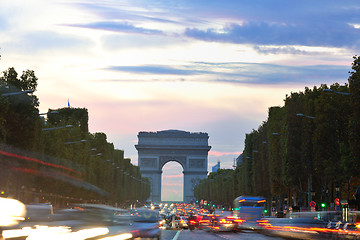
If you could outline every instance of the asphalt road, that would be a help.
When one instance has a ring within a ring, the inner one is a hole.
[[[262,240],[284,240],[281,238],[277,238],[268,236],[255,232],[251,231],[235,232],[228,232],[214,233],[202,230],[197,230],[192,231],[188,230],[165,230],[163,229],[161,233],[162,240],[218,240],[233,240],[237,239],[246,240],[251,240],[255,239]]]

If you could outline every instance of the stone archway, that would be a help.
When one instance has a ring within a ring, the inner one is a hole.
[[[167,162],[174,161],[178,162],[183,167],[184,181],[183,198],[184,202],[190,202],[194,197],[193,188],[199,181],[207,176],[208,152],[211,148],[208,144],[208,139],[209,137],[207,133],[194,133],[177,130],[164,130],[166,131],[148,132],[139,132],[138,137],[138,144],[135,146],[138,152],[138,163],[142,176],[148,178],[151,183],[151,192],[149,200],[156,202],[161,202],[161,180],[162,168]]]

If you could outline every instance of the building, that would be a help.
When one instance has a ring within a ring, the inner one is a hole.
[[[219,168],[220,170],[220,161],[218,161],[218,163],[212,167],[212,172],[216,172]]]

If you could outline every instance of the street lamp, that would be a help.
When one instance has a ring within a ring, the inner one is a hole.
[[[304,117],[312,119],[314,119],[316,118],[312,116],[308,116],[301,113],[297,113],[299,114],[295,114],[300,117]]]
[[[351,94],[347,92],[343,92],[335,91],[331,89],[323,89],[323,91],[328,92],[329,92],[345,95],[349,95]]]
[[[65,142],[65,144],[72,144],[85,142],[88,140],[82,139],[82,140],[69,142]]]
[[[57,127],[47,128],[43,128],[42,131],[45,131],[59,129],[73,127],[72,125],[67,125],[65,126]]]
[[[94,155],[90,155],[93,156],[102,156],[102,153],[98,153]]]
[[[60,113],[57,111],[51,111],[47,113],[39,113],[40,116],[45,115],[56,113]]]
[[[8,96],[21,94],[26,93],[32,93],[35,91],[33,90],[27,90],[23,91],[9,93],[4,93],[0,95],[2,96]]]

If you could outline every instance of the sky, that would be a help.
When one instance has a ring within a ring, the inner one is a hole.
[[[0,72],[12,67],[19,73],[28,69],[34,70],[39,79],[36,94],[39,98],[41,113],[51,109],[66,107],[69,99],[71,107],[86,107],[89,112],[89,132],[104,132],[117,149],[124,150],[126,156],[137,166],[137,152],[134,146],[138,142],[137,135],[139,131],[157,131],[173,129],[194,132],[208,132],[210,149],[208,170],[220,160],[221,168],[232,168],[233,160],[243,151],[245,136],[267,119],[268,108],[272,106],[282,106],[285,95],[323,84],[346,83],[351,69],[352,56],[360,54],[360,2],[344,0],[289,1],[285,0],[181,0],[106,0],[102,1],[80,0],[0,0]],[[179,164],[169,164],[163,174],[164,190],[163,197],[167,199],[182,194],[182,170]],[[173,192],[175,185],[178,190]]]

